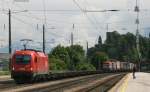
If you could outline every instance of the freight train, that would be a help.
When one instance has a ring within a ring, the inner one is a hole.
[[[121,71],[132,70],[134,66],[135,68],[136,66],[136,64],[128,62],[123,62],[113,59],[109,59],[111,60],[107,60],[107,61],[103,63],[103,69],[106,70],[117,71]]]
[[[115,72],[121,70],[131,70],[134,65],[135,64],[125,62],[121,62],[116,60],[109,60],[103,63],[103,70],[91,71],[81,71],[75,72],[77,71],[71,71],[62,73],[54,73],[50,72],[51,70],[49,68],[49,63],[48,56],[44,53],[40,51],[29,49],[25,49],[27,50],[21,50],[15,51],[13,55],[12,56],[10,65],[11,75],[11,76],[15,81],[17,83],[33,82],[35,80],[41,79],[41,78],[45,79],[54,78],[60,78],[76,76],[86,75],[91,74],[102,73],[111,72]]]

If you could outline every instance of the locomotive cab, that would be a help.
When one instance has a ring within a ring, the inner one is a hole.
[[[32,62],[31,58],[32,59],[31,55],[25,54],[21,54],[23,55],[15,55],[14,58],[14,63],[13,61],[14,65],[12,69],[15,71],[16,68],[18,69],[16,71],[26,71],[24,70],[28,71],[32,71],[31,62]]]

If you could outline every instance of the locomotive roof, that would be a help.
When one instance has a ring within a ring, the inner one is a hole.
[[[37,52],[41,52],[43,51],[32,49],[24,49],[20,51],[33,51]]]
[[[16,54],[25,53],[36,53],[38,56],[43,57],[47,57],[47,55],[41,51],[31,49],[28,49],[24,50],[20,50],[16,51]]]
[[[46,54],[41,51],[32,49],[27,49],[25,50],[17,50],[16,53],[27,52],[28,53],[32,53],[30,52],[34,53],[32,52],[39,54],[43,54],[43,56]]]

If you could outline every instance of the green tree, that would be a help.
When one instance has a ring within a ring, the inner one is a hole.
[[[54,58],[49,58],[50,62],[49,64],[51,65],[49,66],[51,70],[62,70],[60,71],[65,70],[69,70],[67,68],[67,64],[63,61],[59,59],[57,59],[53,57]]]
[[[85,57],[84,53],[85,55],[85,51],[84,51],[82,46],[78,45],[72,45],[74,46],[67,47],[67,49],[70,59],[70,63],[69,67],[70,65],[70,70],[76,70],[76,67],[79,63],[84,61]]]
[[[99,36],[98,41],[98,45],[101,46],[102,44],[102,40],[101,36]]]
[[[93,67],[89,62],[88,63],[86,58],[85,55],[85,51],[84,51],[82,46],[78,45],[76,45],[65,47],[58,45],[59,46],[55,47],[49,55],[51,66],[50,67],[55,70],[67,70],[65,69],[72,70],[92,70],[96,69],[94,68]]]
[[[49,59],[51,63],[52,62],[51,66],[52,64],[53,67],[51,68],[56,69],[58,69],[59,66],[61,70],[62,69],[64,68],[66,71],[66,66],[68,70],[68,68],[70,63],[70,58],[66,48],[62,46],[59,45],[55,47],[49,55]],[[58,65],[61,64],[62,64],[62,67]],[[57,68],[54,68],[55,67]]]
[[[102,52],[95,52],[93,56],[92,55],[91,64],[93,64],[96,68],[97,70],[102,69],[103,69],[103,65],[102,65],[104,61],[106,61],[108,59],[108,55],[107,57],[106,53]]]
[[[97,52],[103,52],[107,53],[109,58],[113,59],[117,59],[123,61],[128,61],[126,60],[133,62],[137,62],[138,60],[138,55],[136,47],[136,36],[134,34],[127,32],[129,33],[124,34],[120,34],[116,31],[112,32],[107,32],[107,36],[105,41],[100,47],[99,44],[96,44],[95,47],[93,47],[89,48],[88,53],[87,53],[89,58],[93,58],[91,57],[95,52],[99,51]],[[140,35],[140,45],[139,43],[140,47],[141,59],[143,61],[150,61],[150,38],[146,37],[144,37]],[[98,43],[102,42],[99,39]]]

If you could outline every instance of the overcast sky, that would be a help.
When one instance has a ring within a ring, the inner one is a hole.
[[[43,46],[38,42],[42,42],[42,24],[46,23],[46,39],[47,43],[46,46],[48,50],[53,47],[59,44],[66,46],[70,45],[70,33],[73,32],[74,34],[74,40],[75,44],[81,44],[85,49],[86,45],[86,41],[88,41],[90,46],[94,46],[95,43],[97,43],[98,36],[101,35],[103,40],[107,39],[106,38],[106,31],[107,33],[106,27],[107,23],[109,25],[108,32],[113,31],[115,30],[122,34],[129,32],[131,32],[135,34],[136,26],[135,24],[136,14],[134,11],[135,4],[135,0],[76,0],[79,6],[76,5],[73,1],[74,0],[29,0],[29,2],[13,2],[16,1],[20,1],[18,0],[0,0],[0,51],[3,52],[7,52],[8,42],[8,9],[11,9],[12,13],[12,42],[13,40],[12,48],[15,49],[19,49],[21,45],[20,40],[26,38],[27,38],[35,40],[29,44],[31,48],[32,47],[40,49]],[[147,36],[150,31],[150,25],[149,27],[150,19],[150,0],[141,0],[138,2],[141,9],[140,14],[140,34]],[[114,9],[121,10],[118,12],[99,12],[85,13],[81,11],[81,9],[92,10],[105,10]],[[22,11],[25,10],[29,10],[26,12],[15,13],[15,12]],[[75,27],[73,31],[72,25],[75,24]],[[22,1],[27,1],[25,0],[19,0]],[[129,9],[130,11],[127,10]]]

